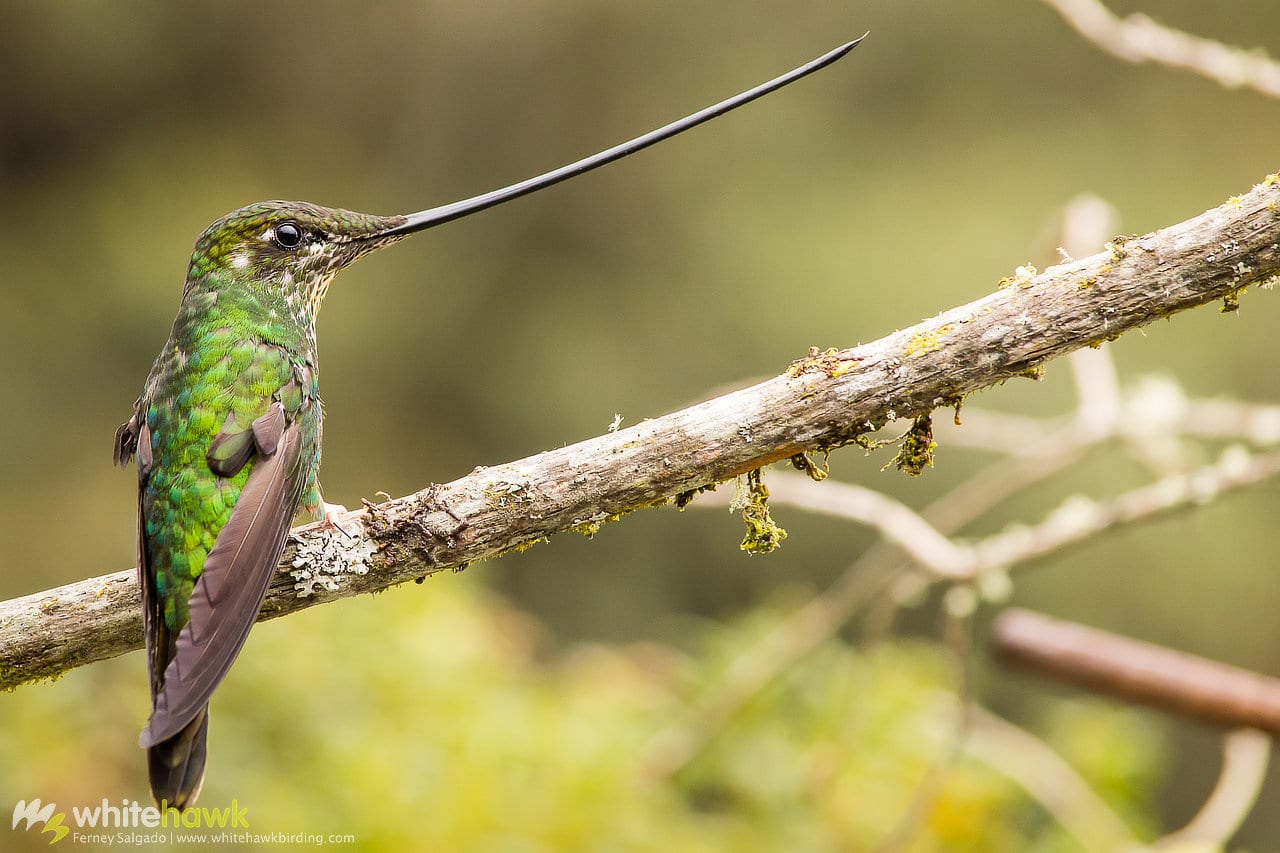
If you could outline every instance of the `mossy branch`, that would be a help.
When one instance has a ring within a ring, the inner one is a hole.
[[[1216,300],[1233,307],[1246,286],[1269,284],[1280,270],[1280,177],[1273,175],[1250,191],[1192,219],[1141,237],[1117,238],[1101,253],[1039,272],[1022,268],[991,294],[869,344],[849,349],[813,350],[775,378],[656,419],[518,461],[477,470],[453,482],[347,514],[343,524],[350,537],[311,524],[294,532],[259,618],[280,616],[309,606],[387,587],[533,544],[568,530],[590,531],[632,510],[688,500],[696,491],[774,463],[856,442],[894,417],[922,418],[938,406],[953,406],[967,394],[1015,376],[1036,376],[1041,364],[1083,346],[1095,345],[1159,318]],[[138,595],[133,571],[122,571],[0,603],[0,688],[10,688],[142,646]]]

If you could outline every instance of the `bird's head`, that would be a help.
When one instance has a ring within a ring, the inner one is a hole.
[[[304,202],[268,201],[241,208],[215,221],[196,242],[188,275],[189,282],[215,277],[229,281],[251,281],[262,287],[277,289],[290,304],[306,305],[313,315],[318,310],[333,275],[366,253],[400,240],[404,235],[390,232],[406,220],[401,216],[383,217],[324,207]]]

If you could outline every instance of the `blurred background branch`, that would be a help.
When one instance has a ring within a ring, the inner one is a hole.
[[[1003,610],[992,627],[991,652],[1004,664],[1101,693],[1230,728],[1223,740],[1223,763],[1220,778],[1199,812],[1186,826],[1162,838],[1159,846],[1174,849],[1189,843],[1225,844],[1236,832],[1258,800],[1266,775],[1273,737],[1280,732],[1280,680],[1260,674],[1023,609]]]
[[[1121,19],[1098,0],[1042,0],[1059,13],[1079,34],[1100,48],[1122,60],[1133,63],[1152,62],[1197,73],[1227,88],[1247,87],[1268,97],[1280,98],[1280,65],[1260,49],[1243,49],[1161,25],[1145,14],[1135,12]]]
[[[1185,826],[1161,838],[1159,847],[1172,850],[1185,849],[1185,845],[1208,844],[1224,846],[1232,839],[1258,803],[1265,782],[1272,749],[1272,735],[1253,729],[1238,729],[1225,734],[1222,744],[1222,768],[1215,786],[1201,808]]]
[[[992,628],[992,651],[1005,664],[1064,680],[1091,690],[1223,726],[1252,728],[1280,735],[1280,680],[1191,655],[1015,607],[1000,614]]]
[[[984,708],[974,704],[965,711],[975,720],[962,746],[968,754],[1006,775],[1037,800],[1085,851],[1112,851],[1138,848],[1137,840],[1128,826],[1075,770],[1072,766],[1042,740]]]

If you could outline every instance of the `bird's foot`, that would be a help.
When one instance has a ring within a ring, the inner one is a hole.
[[[322,506],[324,525],[336,529],[348,539],[355,538],[339,524],[340,517],[348,511],[346,507],[340,504],[333,504],[322,501]]]

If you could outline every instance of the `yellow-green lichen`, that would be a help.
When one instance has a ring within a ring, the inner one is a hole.
[[[920,332],[912,336],[904,348],[905,355],[910,356],[932,352],[941,349],[943,339],[953,330],[955,324],[947,323],[934,329]]]
[[[718,483],[710,483],[677,494],[674,501],[675,505],[679,511],[683,511],[693,500],[696,495],[701,492],[712,491],[717,487]]]
[[[1017,267],[1014,272],[1014,276],[1007,276],[1003,278],[998,282],[997,287],[1000,289],[1016,286],[1021,289],[1025,289],[1031,286],[1031,281],[1038,273],[1038,269],[1033,265],[1029,263]]]
[[[1107,334],[1087,342],[1087,346],[1093,349],[1099,349],[1104,343],[1118,341],[1123,333],[1118,331]],[[1042,378],[1044,374],[1044,370],[1042,366],[1037,366],[1021,373],[1017,375],[1032,379],[1037,381]]]
[[[875,439],[865,432],[853,436],[851,442],[856,445],[863,448],[868,454],[888,445],[897,443],[901,438]]]
[[[593,538],[595,534],[599,532],[604,525],[618,520],[622,517],[623,513],[605,513],[601,512],[593,516],[589,519],[573,526],[570,529],[575,532],[579,533],[589,539]]]
[[[25,669],[15,666],[0,664],[0,693],[12,693],[20,687],[28,684],[49,683],[56,681],[73,668],[75,665],[40,669]]]
[[[920,476],[926,467],[934,467],[934,455],[937,445],[933,439],[931,414],[916,416],[911,428],[904,436],[898,453],[890,464],[894,464],[900,470],[914,477]]]
[[[832,378],[841,376],[852,371],[861,357],[851,355],[850,349],[843,350],[832,347],[822,351],[815,346],[810,348],[807,357],[793,361],[785,372],[789,377],[795,378],[805,373],[821,372]]]
[[[1243,197],[1239,195],[1233,195],[1226,200],[1226,204],[1238,209],[1243,207]]]
[[[1015,374],[1016,376],[1030,379],[1034,381],[1040,381],[1044,378],[1045,370],[1042,365],[1037,364],[1027,368]],[[1107,340],[1116,340],[1120,336],[1117,334],[1113,337],[1108,335]]]
[[[777,549],[787,536],[786,530],[778,526],[771,517],[768,505],[769,491],[762,481],[761,470],[757,468],[747,474],[748,491],[740,507],[741,513],[746,528],[746,532],[739,549],[751,554],[769,553]]]
[[[819,468],[804,451],[789,458],[794,468],[805,473],[808,477],[816,482],[821,482],[828,478],[830,472],[829,461],[829,453],[825,456],[823,465]]]
[[[515,553],[520,553],[530,549],[539,544],[548,542],[549,538],[545,536],[539,536],[529,540],[515,544],[501,551],[500,554]]]
[[[1094,288],[1097,283],[1097,277],[1085,277],[1078,283],[1077,288],[1078,291],[1085,291]]]
[[[591,539],[604,525],[617,521],[626,515],[637,510],[664,507],[671,501],[667,497],[661,497],[613,512],[601,511],[569,528]],[[715,488],[713,485],[705,488]]]

